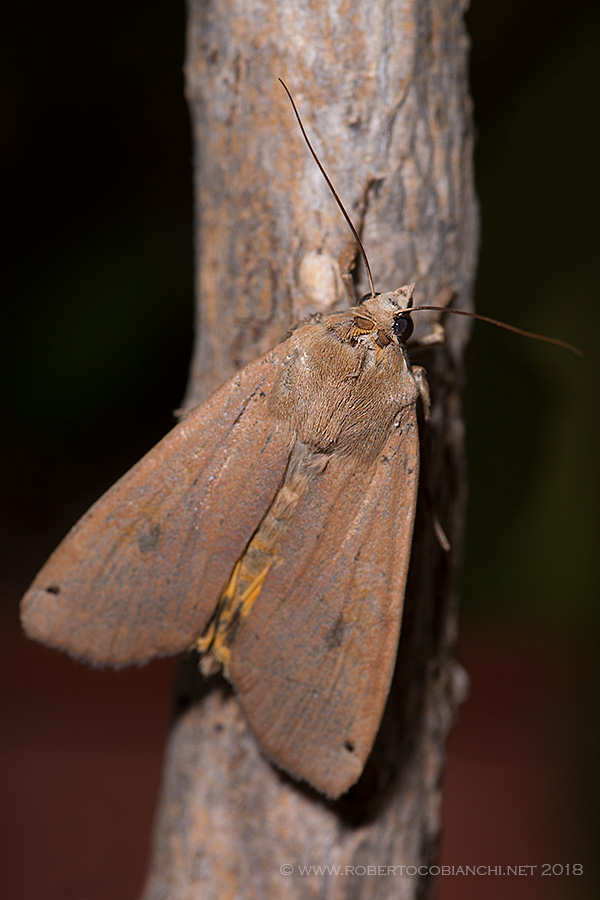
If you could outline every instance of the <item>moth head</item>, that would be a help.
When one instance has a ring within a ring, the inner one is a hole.
[[[413,303],[414,284],[410,284],[388,293],[368,295],[362,300],[360,308],[371,317],[378,326],[394,336],[399,343],[404,344],[410,337],[413,330],[413,325],[410,313]]]

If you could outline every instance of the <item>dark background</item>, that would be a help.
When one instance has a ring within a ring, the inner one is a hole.
[[[16,602],[50,551],[88,505],[167,430],[184,391],[191,350],[193,297],[191,143],[183,87],[185,6],[153,0],[10,4],[4,34],[1,166],[7,227],[1,363],[4,406],[0,487],[2,493],[1,648],[4,720],[1,739],[3,883],[6,897],[54,900],[131,900],[140,892],[170,715],[172,662],[120,674],[92,671],[20,637]],[[473,42],[472,80],[478,136],[476,161],[483,237],[476,303],[480,312],[571,341],[583,349],[585,359],[481,325],[475,326],[468,392],[470,496],[460,656],[471,676],[472,689],[451,738],[445,789],[442,861],[448,865],[539,865],[533,877],[443,878],[440,897],[588,898],[596,895],[599,728],[595,677],[598,633],[598,358],[596,350],[599,230],[600,7],[595,0],[576,0],[564,5],[541,0],[476,0],[467,18]],[[543,863],[585,866],[584,876],[540,876]]]

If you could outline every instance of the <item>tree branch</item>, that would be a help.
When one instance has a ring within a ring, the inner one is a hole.
[[[472,174],[472,125],[466,73],[468,44],[459,0],[446,0],[301,4],[294,0],[218,4],[211,0],[190,0],[187,81],[195,144],[198,336],[186,406],[194,404],[238,369],[280,340],[292,323],[313,313],[348,306],[345,283],[360,297],[369,289],[350,234],[303,142],[278,76],[291,88],[311,140],[363,239],[379,292],[416,281],[415,303],[448,303],[469,309],[476,257],[478,226]],[[465,681],[452,656],[456,635],[456,582],[461,550],[465,494],[461,397],[467,324],[460,317],[445,317],[446,344],[422,350],[432,389],[432,416],[422,435],[422,480],[397,671],[376,746],[359,783],[337,802],[330,802],[278,772],[263,755],[227,685],[201,682],[189,665],[179,694],[182,708],[171,737],[151,871],[143,900],[236,897],[431,897],[432,880],[425,876],[371,877],[299,874],[297,865],[414,866],[433,864],[440,827],[440,789],[445,739]],[[414,316],[417,338],[431,332],[436,314]],[[445,554],[435,536],[434,517],[440,520],[453,548]],[[281,874],[281,865],[294,866],[294,875]]]

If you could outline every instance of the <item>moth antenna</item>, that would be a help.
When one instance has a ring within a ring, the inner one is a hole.
[[[345,219],[359,247],[364,262],[370,289],[371,297],[375,297],[375,290],[371,270],[365,249],[360,237],[341,200],[324,168],[311,144],[291,93],[284,81],[280,77],[279,80],[287,94],[300,127],[302,134],[309,149]]]
[[[570,352],[579,357],[583,356],[583,352],[573,345],[560,339],[531,332],[484,315],[462,310],[446,307],[424,305],[413,307],[407,311],[411,314],[416,311],[427,310],[433,310],[445,313],[470,317],[532,339],[556,345]]]

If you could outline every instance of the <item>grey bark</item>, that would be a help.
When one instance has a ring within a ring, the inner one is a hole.
[[[218,4],[212,0],[190,0],[186,75],[195,146],[198,336],[186,406],[194,404],[238,369],[279,341],[292,323],[313,313],[349,305],[344,283],[353,285],[359,298],[369,289],[350,234],[303,142],[278,76],[291,88],[313,143],[361,234],[380,292],[416,281],[416,302],[470,307],[478,233],[472,169],[472,125],[466,73],[468,47],[461,0],[349,0],[345,3],[254,0]],[[427,866],[434,863],[440,824],[440,788],[446,738],[465,680],[455,661],[457,571],[461,553],[465,492],[461,398],[467,324],[457,317],[444,317],[446,344],[425,350],[415,361],[427,365],[433,397],[432,417],[422,437],[422,482],[397,670],[379,737],[361,781],[342,800],[330,802],[281,774],[264,758],[226,684],[200,687],[194,671],[181,686],[181,710],[170,740],[152,862],[143,900],[209,898],[412,898],[433,896],[432,877],[385,868],[366,875],[360,867]],[[440,316],[423,313],[414,317],[417,335],[429,334]],[[434,534],[434,518],[440,519],[453,548],[445,554]],[[344,874],[300,874],[299,866],[341,866]]]

